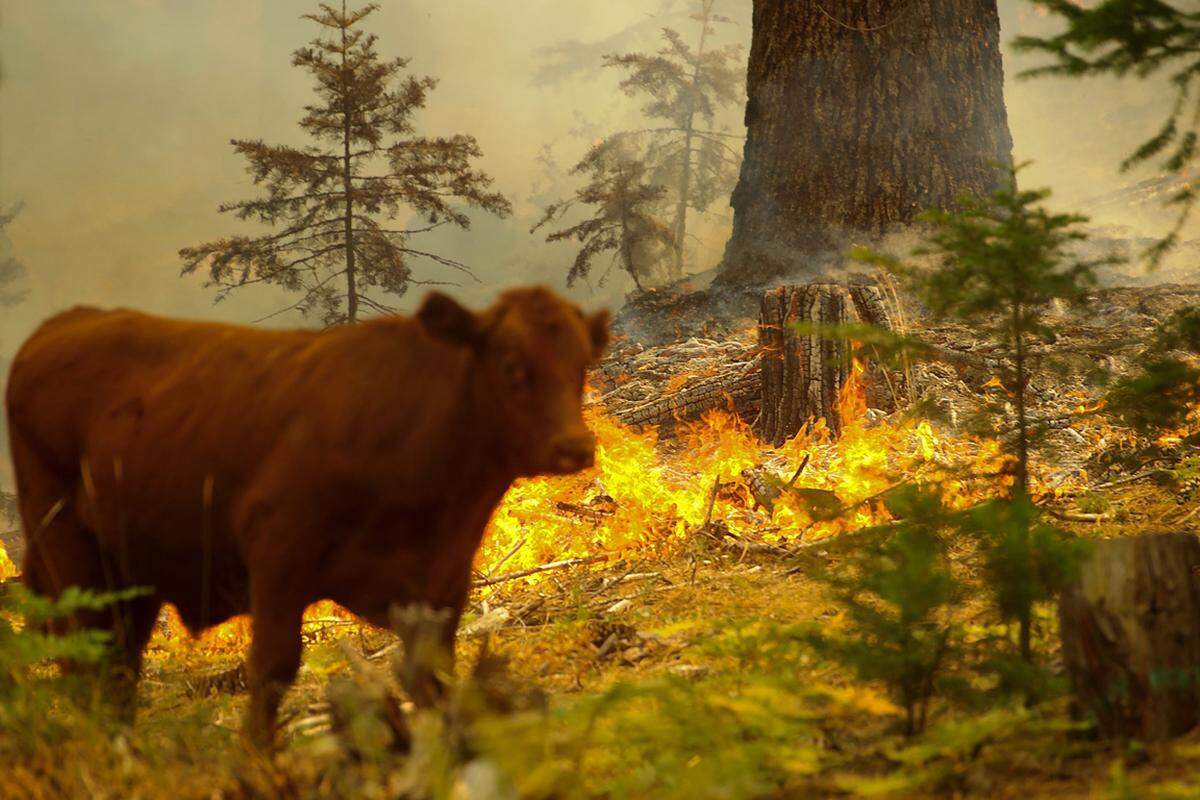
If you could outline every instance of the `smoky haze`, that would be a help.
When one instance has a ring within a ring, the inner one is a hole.
[[[0,246],[26,263],[28,296],[21,306],[4,310],[0,355],[7,356],[43,317],[76,303],[133,307],[167,314],[250,322],[289,304],[289,296],[269,287],[243,290],[217,306],[199,276],[179,277],[178,248],[252,228],[215,210],[220,202],[253,197],[254,187],[228,142],[235,137],[303,145],[297,122],[311,96],[309,74],[290,66],[291,52],[314,36],[316,26],[300,17],[316,7],[306,0],[116,0],[88,3],[71,0],[0,0],[0,49],[4,69],[0,97],[0,207],[26,205]],[[565,172],[598,136],[638,125],[638,102],[619,93],[617,72],[599,67],[603,53],[656,49],[664,24],[695,37],[686,0],[386,0],[368,23],[383,57],[411,56],[410,71],[441,79],[418,123],[423,134],[471,133],[485,152],[480,164],[515,205],[512,219],[477,217],[471,231],[440,230],[421,240],[421,246],[470,264],[479,279],[450,290],[468,303],[482,304],[503,287],[537,280],[561,289],[574,251],[566,244],[547,244],[527,231],[543,205],[565,195],[575,183]],[[1018,159],[1035,161],[1026,174],[1030,185],[1052,185],[1059,205],[1073,208],[1146,176],[1119,176],[1117,162],[1161,123],[1169,99],[1160,86],[1132,81],[1014,80],[1014,74],[1034,62],[1012,54],[1007,44],[1018,33],[1047,32],[1051,24],[1020,0],[1001,0],[1010,121]],[[1156,208],[1103,207],[1097,223],[1129,226],[1126,234],[1149,234],[1166,219]],[[709,268],[719,260],[730,220],[728,207],[700,222],[699,266]],[[750,42],[750,0],[726,0],[719,9],[738,23],[721,27],[719,43]],[[628,286],[615,272],[604,286],[577,286],[572,295],[586,306],[618,305]],[[417,263],[418,279],[457,279],[435,263]],[[304,324],[294,312],[272,318],[268,324]],[[423,291],[417,286],[399,305],[410,309]],[[741,132],[740,108],[722,121]]]

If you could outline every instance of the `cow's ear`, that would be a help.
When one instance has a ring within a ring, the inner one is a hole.
[[[422,326],[432,335],[449,342],[474,348],[478,347],[482,340],[482,330],[478,317],[472,312],[444,293],[433,291],[426,296],[416,315]]]
[[[602,357],[609,342],[609,325],[610,315],[607,310],[601,310],[585,318],[586,325],[593,347],[594,358],[598,359]]]

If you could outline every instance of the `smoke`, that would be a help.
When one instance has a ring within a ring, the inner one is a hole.
[[[273,288],[247,290],[216,306],[199,278],[179,276],[178,248],[248,229],[236,220],[216,213],[218,203],[254,195],[250,181],[227,141],[234,136],[302,144],[296,123],[311,95],[308,75],[290,66],[290,52],[313,36],[313,26],[299,17],[316,6],[308,0],[211,0],[203,4],[168,0],[81,3],[71,0],[0,0],[0,52],[5,53],[0,91],[0,205],[25,201],[25,211],[8,229],[13,253],[29,267],[29,298],[0,321],[0,355],[9,354],[43,317],[76,303],[136,307],[160,313],[249,322],[288,304],[288,296]],[[439,230],[420,245],[471,264],[477,277],[452,290],[468,303],[480,306],[507,285],[540,280],[561,290],[573,253],[569,244],[548,244],[527,231],[545,202],[568,195],[575,182],[566,172],[598,136],[639,125],[638,103],[618,91],[619,73],[598,67],[604,52],[657,49],[663,25],[690,31],[688,0],[509,0],[384,0],[371,25],[384,56],[410,55],[412,72],[441,78],[419,127],[428,134],[472,133],[485,151],[481,164],[515,204],[511,220],[477,217],[470,232]],[[1016,73],[1034,62],[1005,48],[1009,114],[1018,159],[1034,162],[1024,175],[1030,186],[1050,185],[1060,206],[1075,209],[1153,174],[1119,175],[1116,164],[1159,125],[1169,98],[1161,87],[1136,81],[1016,80]],[[1156,205],[1098,203],[1095,223],[1134,238],[1152,236],[1170,220]],[[719,260],[729,229],[729,208],[721,207],[693,224],[699,264],[712,267]],[[1005,43],[1019,33],[1047,32],[1055,25],[1023,0],[1000,0]],[[750,43],[750,0],[727,0],[720,10],[739,24],[721,27],[721,43]],[[628,287],[618,275],[604,287],[578,286],[572,296],[588,306],[619,305]],[[425,280],[457,279],[434,264],[416,264],[416,275]],[[423,295],[418,286],[400,302],[409,309]],[[268,324],[304,324],[295,314],[275,318]],[[724,120],[740,130],[740,110]]]

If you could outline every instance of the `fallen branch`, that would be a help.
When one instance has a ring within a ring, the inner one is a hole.
[[[1131,476],[1099,484],[1093,488],[1100,489],[1112,488],[1137,482],[1154,476],[1163,470],[1156,468],[1141,472]]]
[[[1088,513],[1060,511],[1046,506],[1042,509],[1052,516],[1062,521],[1096,523],[1110,521],[1114,518],[1112,514],[1106,513]]]
[[[611,509],[605,508],[594,508],[574,503],[559,501],[554,504],[556,510],[573,516],[582,519],[586,519],[597,525],[601,524],[606,518],[613,516],[615,512]]]
[[[553,570],[595,563],[608,560],[611,556],[607,553],[591,556],[552,562],[535,567],[510,573],[493,578],[486,578],[473,583],[473,588],[481,588]]]

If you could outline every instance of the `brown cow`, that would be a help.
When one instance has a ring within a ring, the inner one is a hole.
[[[385,625],[393,604],[421,603],[450,612],[443,640],[449,648],[469,589],[472,563],[489,517],[515,477],[575,472],[593,464],[594,440],[580,415],[585,372],[607,342],[607,312],[589,316],[545,288],[510,290],[491,308],[476,315],[439,292],[428,295],[415,318],[390,317],[324,331],[279,331],[166,319],[130,311],[77,308],[47,320],[21,348],[11,368],[7,397],[11,445],[27,545],[23,578],[33,590],[53,596],[70,584],[99,589],[146,586],[154,592],[76,622],[113,631],[117,666],[136,682],[142,652],[162,603],[171,601],[193,633],[247,611],[252,617],[246,733],[259,745],[272,740],[278,703],[301,663],[301,612],[313,601],[328,597],[376,625]]]

